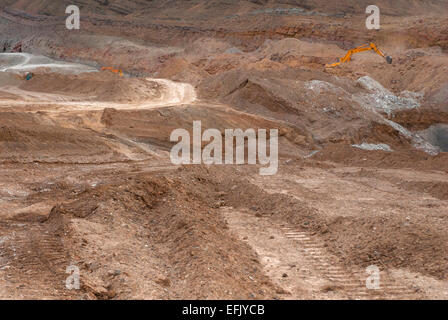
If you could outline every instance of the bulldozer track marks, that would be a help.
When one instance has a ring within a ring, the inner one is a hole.
[[[379,261],[372,261],[369,265],[376,265],[379,269],[379,287],[375,289],[366,287],[372,274],[368,273],[365,267],[344,263],[338,255],[331,252],[327,249],[323,240],[318,235],[291,225],[284,221],[279,221],[270,217],[258,217],[250,212],[229,207],[224,207],[222,211],[231,231],[238,238],[250,245],[257,254],[262,265],[264,272],[273,282],[284,290],[282,298],[287,299],[360,299],[373,300],[378,299],[385,300],[420,299],[424,298],[422,292],[418,292],[407,282],[402,282]]]
[[[335,288],[343,288],[347,295],[347,299],[407,299],[416,298],[415,291],[399,283],[388,275],[386,270],[380,271],[380,276],[379,289],[367,289],[366,282],[369,274],[363,270],[348,270],[344,268],[338,258],[328,253],[323,243],[309,232],[301,231],[291,227],[281,227],[285,237],[296,242],[298,251],[300,250],[306,260],[310,262],[309,266],[313,269],[308,271],[321,273],[322,277],[330,281]],[[381,264],[376,265],[381,269]],[[301,269],[306,273],[307,269]]]
[[[66,267],[70,265],[70,258],[65,251],[64,246],[60,238],[55,234],[45,225],[39,223],[19,224],[10,224],[2,223],[0,230],[3,241],[0,242],[0,279],[4,277],[5,283],[1,285],[0,298],[7,298],[9,295],[14,296],[19,296],[24,299],[35,299],[37,296],[40,299],[52,299],[73,297],[73,293],[65,288],[65,280],[69,274],[65,273]]]

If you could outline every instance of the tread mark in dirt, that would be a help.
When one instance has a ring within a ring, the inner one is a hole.
[[[65,279],[69,276],[65,272],[65,268],[70,264],[70,260],[60,239],[44,226],[37,224],[21,224],[9,223],[1,227],[1,236],[5,239],[0,245],[0,253],[2,268],[0,272],[0,281],[3,277],[6,283],[1,284],[0,297],[8,297],[24,299],[49,299],[66,298],[71,296],[76,293],[69,291],[65,289]]]
[[[369,275],[361,270],[352,272],[347,271],[329,256],[323,244],[319,242],[316,238],[307,232],[299,231],[289,227],[282,227],[285,237],[293,240],[298,243],[298,247],[308,259],[314,270],[319,272],[336,286],[342,287],[350,299],[364,298],[369,299],[408,299],[415,298],[416,292],[405,286],[396,283],[396,280],[392,279],[383,271],[380,272],[380,288],[377,290],[370,290],[366,288],[366,280]]]

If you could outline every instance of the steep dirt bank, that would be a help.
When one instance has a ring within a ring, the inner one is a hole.
[[[226,15],[259,9],[258,12],[264,9],[266,13],[282,14],[282,11],[274,11],[275,8],[296,9],[295,11],[291,9],[291,14],[300,14],[302,9],[304,13],[312,10],[329,13],[349,13],[362,12],[370,3],[366,0],[358,1],[348,0],[340,1],[337,3],[327,2],[323,0],[313,1],[301,1],[299,6],[289,1],[261,1],[257,2],[232,0],[222,4],[218,1],[210,1],[206,4],[199,0],[191,1],[187,3],[183,1],[171,1],[165,0],[154,3],[143,3],[133,0],[123,3],[117,0],[111,0],[106,3],[101,3],[94,1],[87,1],[83,4],[87,6],[96,14],[116,16],[136,15],[139,16],[155,16],[162,15],[169,16],[176,12],[186,11],[183,17],[195,17],[207,14],[222,14]],[[409,3],[407,0],[401,0],[392,2],[385,0],[381,0],[376,4],[382,8],[385,14],[392,15],[397,15],[412,14],[416,12],[427,13],[432,13],[437,10],[446,11],[444,0],[427,0]],[[49,1],[42,1],[37,4],[29,0],[18,2],[7,0],[2,4],[1,8],[8,7],[15,10],[23,10],[30,14],[42,14],[59,16],[64,10],[69,2],[63,1],[56,3]]]
[[[40,53],[53,57],[119,67],[130,73],[138,75],[151,75],[159,71],[164,63],[174,58],[184,58],[182,47],[193,44],[197,39],[210,38],[219,39],[246,52],[258,49],[266,40],[290,38],[304,39],[316,42],[335,43],[345,50],[372,40],[389,51],[399,48],[422,48],[438,46],[445,50],[448,42],[446,35],[446,18],[441,14],[445,8],[440,3],[436,2],[424,7],[440,15],[428,18],[423,16],[403,17],[409,11],[424,14],[422,10],[410,9],[417,5],[405,6],[397,13],[399,6],[382,4],[385,15],[382,32],[363,31],[365,16],[359,3],[347,2],[346,7],[339,4],[333,8],[348,15],[346,17],[334,16],[331,7],[325,6],[329,13],[318,15],[308,15],[298,12],[290,15],[266,11],[272,4],[266,3],[260,10],[260,5],[247,2],[235,10],[237,3],[215,4],[219,10],[212,5],[204,7],[197,5],[190,11],[182,11],[181,7],[192,5],[179,3],[178,7],[172,10],[182,12],[183,19],[171,19],[163,17],[163,6],[158,7],[155,11],[138,9],[141,4],[130,5],[128,12],[122,15],[110,11],[108,6],[93,4],[98,9],[96,15],[83,14],[83,28],[75,33],[66,30],[63,17],[52,17],[64,4],[59,4],[53,9],[47,9],[47,15],[36,15],[40,7],[51,7],[48,3],[29,7],[28,4],[16,5],[17,8],[3,9],[1,24],[3,37],[0,41],[0,47],[8,51],[20,44],[23,51]],[[220,17],[213,24],[207,23],[207,19],[220,11]],[[205,9],[204,16],[200,19],[188,17],[188,13],[197,14]],[[232,8],[232,14],[226,15],[222,14],[223,8]],[[144,17],[161,14],[160,18],[148,19]],[[315,4],[304,5],[308,12]],[[391,16],[386,14],[392,6]],[[115,4],[110,3],[110,8],[114,8]],[[23,9],[30,10],[23,14]],[[283,3],[286,8],[291,7]]]

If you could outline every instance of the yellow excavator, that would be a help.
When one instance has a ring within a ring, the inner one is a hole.
[[[335,67],[343,63],[348,62],[350,61],[353,54],[360,52],[373,50],[374,51],[381,56],[386,60],[388,64],[392,64],[392,58],[389,56],[387,56],[379,49],[377,47],[374,43],[369,43],[350,50],[347,53],[344,57],[339,60],[341,61],[331,64],[326,64],[326,66],[324,67],[330,68]]]
[[[109,71],[119,75],[121,77],[124,75],[122,71],[123,70],[117,69],[115,69],[111,67],[102,67],[101,70],[104,71]]]

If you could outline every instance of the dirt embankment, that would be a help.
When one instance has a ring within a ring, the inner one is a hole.
[[[0,120],[0,144],[2,152],[0,157],[2,161],[23,163],[30,162],[53,162],[57,163],[70,162],[101,162],[126,160],[123,156],[115,152],[113,148],[102,137],[93,135],[87,130],[65,128],[53,123],[51,119],[44,115],[38,115],[27,113],[10,113],[2,112]]]
[[[155,82],[149,81],[143,78],[121,78],[117,75],[101,72],[101,74],[83,74],[76,76],[67,76],[56,74],[37,74],[34,78],[29,81],[23,82],[20,86],[21,89],[29,91],[49,93],[82,98],[84,100],[126,103],[135,103],[156,100],[160,98],[162,89],[161,85]]]
[[[56,295],[67,292],[56,280],[65,276],[65,265],[73,264],[80,268],[82,288],[80,292],[76,292],[80,297],[106,299],[115,298],[124,299],[135,298],[174,299],[178,298],[231,299],[254,299],[273,298],[280,289],[275,287],[262,272],[256,256],[248,245],[232,237],[225,222],[212,204],[215,190],[195,189],[192,185],[205,185],[200,175],[186,175],[180,172],[165,177],[150,175],[111,177],[100,185],[79,190],[69,184],[61,187],[58,202],[47,216],[23,215],[14,216],[10,222],[18,221],[26,225],[41,256],[37,257],[24,254],[22,261],[13,260],[8,249],[4,256],[10,266],[7,272],[9,278],[18,280],[21,275],[15,271],[20,264],[23,272],[31,275],[21,279],[21,292],[27,296],[34,285],[54,286]],[[5,227],[2,231],[8,240],[1,244],[6,248],[21,234]],[[42,201],[52,194],[48,190],[28,196],[33,202]],[[40,267],[45,277],[32,278]],[[51,247],[46,247],[45,242],[57,243],[59,248]],[[45,268],[51,269],[54,274],[52,281]],[[34,263],[40,259],[46,261],[39,266]],[[43,242],[43,237],[47,237],[49,241]],[[22,241],[16,244],[21,249]]]
[[[202,105],[186,106],[182,108],[175,107],[158,110],[132,111],[126,111],[110,109],[106,109],[103,113],[101,119],[102,122],[108,130],[121,134],[140,142],[153,145],[164,150],[169,150],[174,143],[169,140],[172,131],[179,128],[183,128],[189,131],[192,137],[193,121],[201,121],[202,131],[210,128],[220,130],[224,136],[225,129],[240,129],[244,130],[251,129],[279,129],[279,151],[280,155],[287,155],[296,156],[306,154],[313,148],[314,144],[311,136],[297,127],[273,120],[249,114],[241,113],[225,105],[220,104],[214,105],[210,104]]]
[[[394,121],[414,131],[420,131],[428,128],[434,124],[443,123],[448,124],[448,110],[444,112],[440,110],[416,110],[411,112],[407,111],[402,111],[395,114]]]

